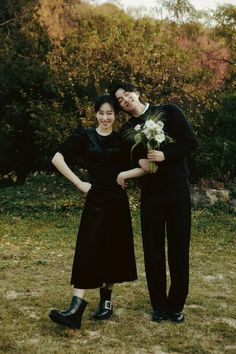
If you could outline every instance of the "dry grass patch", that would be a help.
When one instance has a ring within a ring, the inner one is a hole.
[[[193,212],[193,233],[191,251],[191,276],[190,291],[185,310],[186,322],[178,325],[168,322],[161,324],[154,323],[150,320],[151,310],[147,291],[140,234],[138,207],[133,196],[132,211],[134,223],[135,242],[139,279],[135,282],[116,285],[113,293],[114,314],[111,320],[102,322],[91,321],[91,315],[98,303],[98,290],[88,290],[86,298],[90,304],[86,309],[80,331],[66,329],[51,322],[47,315],[52,307],[65,308],[71,300],[70,274],[80,212],[63,212],[54,213],[39,209],[35,212],[13,210],[7,214],[0,216],[0,252],[1,256],[0,273],[1,284],[0,291],[1,298],[0,313],[0,353],[44,354],[48,353],[69,354],[76,353],[85,354],[89,353],[134,354],[151,353],[155,354],[176,353],[188,354],[193,353],[206,354],[234,353],[236,349],[235,338],[236,331],[235,312],[235,250],[234,246],[236,230],[235,216],[221,211],[198,210]]]

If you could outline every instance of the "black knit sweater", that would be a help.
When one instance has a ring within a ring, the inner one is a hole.
[[[120,131],[121,136],[125,139],[126,145],[130,151],[134,142],[131,138],[130,131],[138,124],[143,124],[152,115],[161,111],[163,112],[164,132],[175,141],[168,144],[165,140],[160,146],[160,151],[164,152],[165,160],[158,163],[158,169],[156,173],[147,175],[141,178],[141,187],[143,192],[148,193],[157,193],[168,190],[175,190],[180,188],[185,185],[189,174],[185,159],[194,151],[195,151],[198,145],[196,137],[192,129],[186,119],[182,111],[176,105],[170,104],[156,106],[154,105],[150,105],[147,111],[142,115],[138,117],[131,117],[128,122],[124,124]],[[147,152],[143,144],[139,144],[134,150],[134,158],[136,162],[141,158],[147,158]]]

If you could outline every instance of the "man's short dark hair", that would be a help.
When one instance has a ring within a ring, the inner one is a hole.
[[[118,89],[122,89],[128,92],[141,92],[139,87],[136,86],[128,82],[117,81],[113,81],[111,85],[110,91],[110,95],[115,99],[116,99],[116,97],[115,95]]]

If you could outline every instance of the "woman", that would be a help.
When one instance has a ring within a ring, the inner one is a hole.
[[[55,322],[73,328],[80,329],[82,316],[87,303],[84,299],[85,289],[100,288],[100,300],[99,305],[92,317],[95,320],[108,319],[112,314],[113,310],[111,299],[113,283],[136,280],[137,276],[134,252],[131,220],[128,199],[125,191],[126,179],[145,175],[144,171],[140,168],[124,171],[127,167],[127,154],[122,152],[122,141],[118,134],[112,130],[116,112],[116,105],[110,95],[102,95],[95,101],[95,112],[98,125],[96,129],[90,128],[86,129],[80,126],[54,156],[52,162],[58,170],[82,192],[87,194],[86,200],[80,223],[72,270],[71,283],[74,289],[71,305],[65,311],[52,310],[48,316]],[[82,157],[89,176],[90,182],[84,182],[70,169],[66,162],[76,155]]]

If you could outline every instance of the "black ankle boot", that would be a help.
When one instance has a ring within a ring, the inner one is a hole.
[[[50,311],[49,316],[51,320],[58,324],[64,325],[68,327],[76,329],[80,329],[81,325],[82,316],[86,306],[87,306],[87,302],[79,297],[73,296],[72,299],[70,306],[65,310],[64,311],[54,310]]]
[[[102,320],[110,318],[113,312],[113,306],[111,300],[111,296],[112,290],[108,289],[105,287],[101,288],[100,289],[100,300],[98,308],[97,308],[92,317],[93,320]]]

